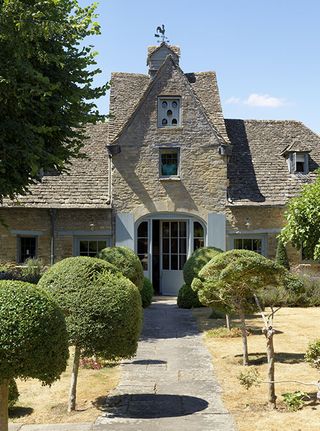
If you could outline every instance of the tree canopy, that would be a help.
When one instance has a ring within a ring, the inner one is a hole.
[[[318,172],[315,182],[304,186],[299,196],[295,198],[290,199],[288,203],[287,211],[285,212],[286,224],[281,233],[281,238],[284,243],[291,242],[298,250],[302,249],[303,253],[306,258],[319,260],[320,256],[320,172]]]
[[[29,186],[39,180],[41,171],[47,172],[53,169],[57,172],[66,171],[72,157],[79,157],[85,134],[85,125],[103,119],[97,110],[94,100],[105,94],[108,84],[98,87],[93,86],[93,79],[100,71],[96,66],[95,55],[92,46],[85,46],[83,41],[86,36],[99,34],[100,30],[95,18],[95,5],[80,8],[77,0],[0,0],[0,201],[6,196],[12,198],[17,194],[25,194]]]

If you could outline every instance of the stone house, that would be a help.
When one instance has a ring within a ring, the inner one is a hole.
[[[149,47],[147,59],[148,74],[112,73],[110,101],[110,122],[88,127],[84,151],[89,158],[75,160],[68,175],[44,175],[41,182],[31,188],[31,194],[19,197],[14,201],[5,200],[0,210],[0,216],[8,227],[0,226],[0,259],[21,263],[28,257],[40,257],[49,264],[72,255],[94,256],[100,249],[110,245],[125,245],[135,250],[141,259],[146,274],[160,294],[176,294],[182,283],[182,267],[194,249],[206,245],[224,249],[241,248],[254,250],[273,259],[276,248],[276,238],[284,222],[283,216],[286,202],[298,193],[301,185],[313,181],[320,158],[320,137],[298,121],[268,121],[224,119],[215,72],[184,73],[179,66],[180,48],[163,43],[157,47]],[[300,253],[290,248],[289,255],[292,262],[301,263]]]

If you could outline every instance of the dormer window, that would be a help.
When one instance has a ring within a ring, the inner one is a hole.
[[[180,106],[181,102],[179,97],[158,97],[158,127],[163,128],[176,127],[180,125]]]
[[[289,172],[292,173],[298,173],[307,174],[309,171],[309,154],[305,152],[290,152],[288,155],[288,164]]]

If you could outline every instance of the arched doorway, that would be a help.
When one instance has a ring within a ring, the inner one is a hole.
[[[182,269],[187,259],[195,249],[205,246],[207,242],[206,225],[204,221],[197,217],[183,214],[178,214],[160,213],[158,214],[145,216],[137,221],[135,233],[135,249],[142,263],[145,274],[152,282],[156,292],[163,295],[176,295],[183,283],[183,274]]]

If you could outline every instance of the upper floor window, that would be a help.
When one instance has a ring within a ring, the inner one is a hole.
[[[309,171],[309,154],[305,152],[290,152],[288,158],[288,165],[290,173],[300,173],[307,174]]]
[[[169,127],[175,127],[180,126],[180,109],[181,101],[179,97],[158,97],[158,127],[162,128]]]
[[[180,160],[180,153],[179,148],[160,148],[160,178],[179,178],[180,174],[179,164]]]

